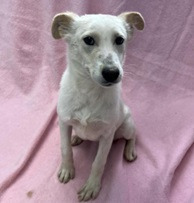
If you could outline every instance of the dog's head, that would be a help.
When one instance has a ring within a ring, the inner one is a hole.
[[[123,74],[122,63],[123,65],[125,47],[127,40],[132,38],[133,32],[134,27],[138,30],[143,30],[144,26],[144,22],[143,18],[140,13],[136,12],[129,12],[123,13],[118,16],[104,15],[100,14],[96,15],[89,15],[79,16],[73,13],[68,12],[66,13],[61,13],[55,16],[53,20],[52,29],[52,34],[55,39],[65,38],[68,43],[69,47],[69,54],[70,60],[72,60],[80,65],[78,72],[84,74],[88,73],[89,76],[96,82],[102,86],[110,86],[117,83],[121,81]]]

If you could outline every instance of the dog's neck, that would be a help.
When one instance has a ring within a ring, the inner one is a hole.
[[[68,62],[68,71],[72,74],[70,74],[73,78],[74,76],[74,82],[77,83],[75,82],[86,81],[86,80],[90,82],[93,80],[89,77],[89,74],[85,68],[81,66],[83,65],[78,61],[74,59],[69,59]]]

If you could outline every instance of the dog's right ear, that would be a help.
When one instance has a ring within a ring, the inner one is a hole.
[[[72,25],[75,20],[76,16],[77,17],[79,16],[74,13],[70,12],[65,12],[67,13],[60,13],[55,16],[54,16],[52,24],[52,30],[51,28],[52,34],[52,35],[55,39],[59,39],[65,37],[65,35],[69,33]]]

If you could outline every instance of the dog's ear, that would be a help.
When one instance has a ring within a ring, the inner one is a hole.
[[[63,37],[65,37],[65,35],[69,33],[72,25],[75,20],[76,16],[77,17],[79,16],[74,13],[70,12],[65,12],[67,13],[60,13],[55,16],[54,16],[52,24],[52,30],[51,28],[52,34],[52,35],[55,39],[59,39]]]
[[[138,12],[126,12],[122,13],[118,16],[125,20],[126,23],[131,25],[131,26],[136,28],[138,30],[143,30],[144,28],[144,19],[142,15]]]

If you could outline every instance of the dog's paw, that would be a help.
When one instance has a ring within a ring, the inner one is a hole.
[[[72,136],[71,140],[71,144],[72,146],[76,146],[82,143],[83,141],[81,138],[76,135],[74,136]]]
[[[101,184],[100,181],[88,180],[84,186],[82,187],[78,193],[78,197],[79,201],[89,201],[87,200],[95,199],[98,195],[101,188]]]
[[[66,165],[66,166],[63,164],[62,163],[58,173],[58,179],[61,183],[65,183],[69,182],[69,180],[74,178],[75,176],[75,170],[73,165]]]
[[[136,160],[137,156],[135,149],[135,146],[133,140],[129,140],[127,141],[126,142],[126,143],[124,151],[124,156],[125,160],[131,162],[135,160]]]

